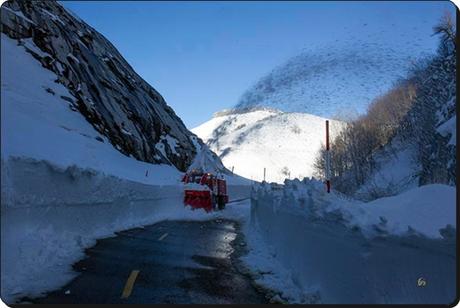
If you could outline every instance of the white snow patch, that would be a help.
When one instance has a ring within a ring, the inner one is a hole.
[[[132,136],[132,133],[123,128],[121,128],[121,132],[126,135]]]
[[[39,48],[37,47],[31,38],[20,39],[20,44],[21,44],[28,50],[34,53],[40,57],[42,57],[42,58],[47,56],[50,57],[50,56],[48,53],[44,52]],[[2,36],[4,35],[3,33]]]
[[[155,144],[155,147],[163,156],[165,158],[168,160],[169,160],[167,155],[166,153],[165,146],[161,140],[159,142]]]
[[[210,191],[209,187],[205,185],[201,185],[196,183],[188,183],[184,184],[184,190],[189,190],[206,191]]]
[[[449,145],[456,145],[456,115],[454,115],[448,120],[437,128],[437,130],[441,135],[446,136],[450,135]]]
[[[201,146],[198,141],[196,136],[192,135],[191,134],[190,139],[192,142],[195,148],[195,149],[197,152],[201,150]]]
[[[66,25],[65,22],[56,15],[52,13],[47,10],[43,9],[41,9],[42,12],[49,16],[52,20],[60,23],[60,24],[64,26]]]
[[[79,63],[81,62],[71,53],[68,53],[67,56],[67,58],[69,58],[73,60],[74,62]]]
[[[180,155],[176,150],[177,145],[178,147],[178,141],[177,139],[173,137],[168,134],[166,136],[162,135],[161,138],[161,140],[166,140],[170,149],[172,153],[178,156],[180,156]]]

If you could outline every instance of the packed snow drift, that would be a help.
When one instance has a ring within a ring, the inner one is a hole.
[[[257,181],[262,181],[264,176],[264,167],[266,170],[266,181],[282,183],[285,179],[309,176],[313,175],[314,171],[313,162],[325,138],[325,119],[312,115],[300,113],[284,113],[276,110],[264,109],[242,112],[230,112],[218,114],[211,120],[191,130],[196,134],[218,155],[227,169],[233,169],[235,174]],[[331,136],[336,135],[345,124],[337,121],[330,121]]]
[[[281,299],[293,303],[404,304],[451,304],[455,298],[455,278],[456,188],[447,185],[435,184],[415,188],[397,196],[379,199],[368,203],[350,200],[334,193],[326,194],[323,184],[313,179],[286,181],[284,187],[271,184],[255,185],[252,197],[251,222],[249,234],[250,244],[254,246],[245,261],[259,273],[257,281],[267,287],[279,290]],[[427,282],[425,286],[418,286],[419,278]],[[261,262],[265,258],[271,261]]]

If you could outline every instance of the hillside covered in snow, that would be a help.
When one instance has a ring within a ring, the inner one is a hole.
[[[234,169],[234,173],[256,181],[263,181],[264,169],[266,169],[266,181],[282,183],[289,178],[300,178],[312,176],[314,171],[313,165],[314,159],[318,154],[321,144],[325,142],[325,118],[303,113],[286,113],[271,109],[254,109],[243,111],[218,113],[209,121],[191,130],[196,134],[217,154],[228,169]],[[330,121],[331,137],[338,133],[345,124],[337,121]]]
[[[49,86],[43,88],[49,98],[58,101],[70,110],[80,112],[99,134],[105,136],[107,141],[124,154],[145,162],[170,164],[183,171],[189,166],[196,152],[192,135],[159,93],[137,74],[109,41],[79,18],[68,12],[56,1],[38,1],[34,2],[10,1],[2,6],[1,12],[2,32],[28,52],[44,68],[54,73],[53,83],[65,86],[67,93],[57,93]]]

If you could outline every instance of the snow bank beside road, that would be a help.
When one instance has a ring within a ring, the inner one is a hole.
[[[370,238],[384,234],[403,235],[419,234],[431,238],[443,238],[443,229],[448,228],[455,228],[456,206],[456,188],[451,186],[435,184],[414,188],[397,196],[382,198],[366,203],[347,199],[335,193],[327,194],[322,183],[318,181],[306,179],[301,181],[297,180],[286,181],[284,186],[269,184],[256,185],[253,195],[254,200],[263,204],[267,204],[277,210],[281,210],[304,217],[310,221],[336,221],[349,228],[359,230],[365,237]]]
[[[292,302],[315,303],[413,303],[447,304],[454,301],[455,292],[455,188],[443,185],[430,185],[414,189],[398,196],[380,199],[368,203],[352,202],[334,194],[325,194],[322,183],[308,180],[301,181],[286,181],[286,187],[272,187],[268,184],[261,185],[253,192],[249,242],[254,247],[246,258],[247,263],[261,273],[258,281],[267,287],[279,289],[283,299]],[[419,278],[426,279],[427,285],[423,288],[416,286]],[[263,259],[270,259],[270,262],[259,262]],[[259,240],[254,240],[259,235]]]
[[[39,161],[29,158],[16,158],[10,157],[7,161],[1,160],[1,252],[1,298],[10,304],[24,296],[36,297],[44,292],[56,289],[75,277],[76,273],[72,271],[72,264],[84,257],[84,249],[93,245],[96,239],[112,236],[113,232],[154,223],[163,220],[181,219],[192,220],[200,219],[204,220],[219,216],[219,213],[207,214],[202,210],[193,211],[183,205],[183,185],[166,184],[162,185],[150,185],[106,175],[93,169],[84,169],[75,165],[63,168],[44,161]],[[232,185],[228,187],[231,200],[248,198],[250,193],[250,185]],[[228,205],[226,211],[234,212],[234,204]]]
[[[441,238],[445,236],[445,230],[448,225],[455,229],[456,221],[456,187],[439,184],[432,184],[419,187],[408,191],[396,196],[378,199],[372,202],[366,203],[363,207],[371,213],[374,221],[381,217],[386,221],[388,232],[396,234],[404,234],[407,232],[416,232],[431,238]]]
[[[65,169],[61,169],[41,161],[18,159],[11,159],[2,163],[1,252],[1,265],[2,269],[1,286],[1,297],[9,303],[23,296],[37,296],[45,291],[56,289],[74,277],[74,273],[70,265],[82,258],[84,249],[94,244],[96,239],[110,236],[116,231],[153,223],[158,221],[183,215],[184,210],[182,202],[183,194],[181,187],[169,185],[159,186],[148,185],[102,175],[97,172],[73,166]]]

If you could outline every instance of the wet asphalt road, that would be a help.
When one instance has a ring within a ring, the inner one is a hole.
[[[116,237],[101,240],[93,247],[86,250],[87,257],[74,265],[74,269],[81,274],[61,289],[50,293],[45,297],[33,300],[34,303],[115,303],[174,304],[192,303],[201,304],[252,303],[268,303],[264,295],[254,287],[249,276],[243,273],[238,258],[244,251],[244,240],[235,221],[214,220],[202,222],[180,221],[166,221],[142,228],[133,229],[117,233]],[[122,292],[129,293],[127,285],[128,278],[135,275],[132,271],[138,271],[129,296],[122,299]]]

